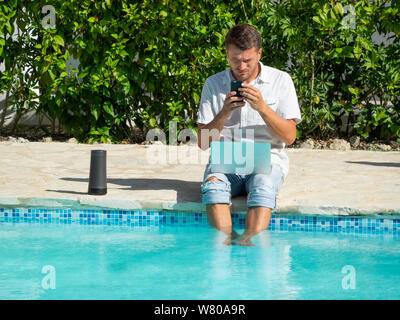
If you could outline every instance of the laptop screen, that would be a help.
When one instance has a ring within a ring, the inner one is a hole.
[[[245,174],[263,173],[266,174],[270,173],[270,149],[271,147],[269,143],[257,142],[234,142],[212,141],[211,144],[211,172]]]

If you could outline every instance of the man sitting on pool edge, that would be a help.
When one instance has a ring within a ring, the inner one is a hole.
[[[202,92],[198,116],[198,146],[203,150],[209,149],[211,141],[250,141],[242,134],[238,137],[232,134],[233,130],[239,130],[243,132],[249,129],[255,130],[251,142],[266,142],[271,144],[271,174],[253,174],[247,175],[227,174],[211,172],[210,162],[206,165],[202,187],[202,202],[206,205],[208,218],[210,225],[227,234],[226,244],[253,245],[250,240],[256,234],[268,228],[271,216],[271,210],[276,208],[276,196],[289,170],[289,160],[283,149],[287,145],[294,143],[296,136],[296,126],[301,120],[301,116],[295,89],[290,74],[262,64],[260,60],[262,50],[261,45],[261,36],[257,30],[251,26],[243,24],[232,27],[227,34],[225,39],[226,53],[230,68],[211,76],[206,79]],[[230,212],[231,198],[242,193],[247,193],[247,203],[248,209],[245,222],[245,232],[240,237],[232,228],[232,221]],[[243,98],[235,96],[236,92],[230,90],[230,84],[233,79],[244,81],[239,90]],[[216,131],[218,135],[209,134]]]

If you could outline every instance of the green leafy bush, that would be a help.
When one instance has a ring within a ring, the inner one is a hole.
[[[46,28],[46,14],[41,11],[48,3],[42,0],[31,1],[6,0],[0,3],[0,63],[4,63],[5,71],[0,74],[0,92],[6,96],[6,103],[21,115],[29,109],[47,113],[53,120],[57,119],[67,132],[82,141],[118,141],[132,136],[134,122],[143,131],[155,128],[167,130],[170,121],[178,122],[178,131],[184,128],[196,128],[196,118],[201,90],[206,78],[229,67],[225,56],[224,37],[229,28],[238,23],[252,23],[263,35],[263,52],[262,61],[266,64],[289,72],[294,81],[301,106],[303,121],[298,127],[298,137],[325,137],[341,135],[342,116],[349,116],[345,136],[356,133],[367,139],[399,139],[400,41],[400,5],[392,0],[392,6],[386,6],[384,1],[320,1],[303,0],[281,1],[242,0],[237,2],[200,0],[195,2],[186,0],[164,1],[91,0],[51,1],[56,13],[55,25]],[[370,37],[376,31],[393,34],[392,44],[386,46],[374,44]],[[73,70],[67,65],[71,56],[79,60],[79,66]],[[20,31],[18,37],[13,37],[16,23]]]
[[[400,4],[393,1],[391,6],[387,6],[387,1],[320,1],[296,0],[295,1],[267,2],[260,6],[258,13],[260,20],[255,23],[263,26],[265,60],[269,64],[288,71],[294,80],[301,106],[304,121],[299,125],[298,136],[308,137],[312,135],[318,138],[341,135],[340,129],[342,125],[341,116],[346,115],[355,121],[347,123],[346,136],[350,134],[351,125],[355,128],[358,134],[366,138],[399,139],[399,128],[400,56]],[[392,33],[392,45],[374,44],[371,39],[375,31],[382,33]]]

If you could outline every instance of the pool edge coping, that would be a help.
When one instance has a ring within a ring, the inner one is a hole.
[[[206,213],[205,205],[198,202],[155,201],[126,200],[124,199],[107,199],[80,197],[77,200],[58,198],[20,197],[4,197],[0,199],[0,207],[5,208],[34,208],[69,209],[99,210],[103,209],[116,210],[151,210],[174,211],[193,213]],[[363,209],[347,207],[325,206],[299,205],[289,205],[280,207],[279,204],[276,209],[272,210],[272,214],[292,214],[308,216],[310,215],[333,216],[345,216],[382,217],[400,217],[400,208],[381,208],[379,207],[367,209]],[[247,210],[247,206],[243,203],[239,201],[233,201],[231,212],[238,214],[245,214]]]

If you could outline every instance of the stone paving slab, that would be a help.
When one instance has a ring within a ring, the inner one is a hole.
[[[96,208],[103,207],[121,209],[156,209],[197,212],[205,212],[205,206],[201,202],[201,185],[204,169],[209,157],[209,151],[202,151],[196,146],[132,145],[116,145],[106,144],[94,145],[54,142],[50,143],[34,142],[24,143],[0,142],[0,207],[74,207]],[[298,149],[286,149],[290,162],[290,171],[277,198],[277,208],[274,213],[322,214],[331,215],[370,215],[378,213],[384,215],[400,215],[400,152],[347,151]],[[103,196],[87,195],[89,178],[90,154],[91,149],[107,150],[107,194]],[[232,212],[243,212],[247,210],[245,197],[233,198]]]

